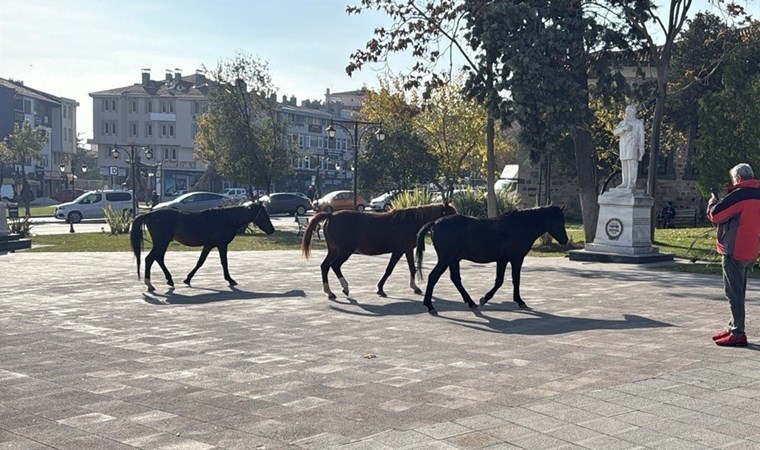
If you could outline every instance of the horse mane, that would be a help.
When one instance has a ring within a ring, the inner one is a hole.
[[[236,205],[234,206],[229,206],[225,207],[213,208],[202,211],[202,214],[208,217],[214,218],[225,222],[234,223],[243,223],[247,222],[250,215],[250,207],[243,205]]]
[[[389,213],[394,221],[406,222],[425,223],[432,221],[440,217],[440,210],[444,208],[444,204],[431,204],[427,205],[410,207],[394,210]]]
[[[500,218],[510,221],[512,220],[519,221],[525,221],[542,220],[546,218],[555,215],[562,210],[560,206],[553,205],[521,209],[519,209],[503,214]]]

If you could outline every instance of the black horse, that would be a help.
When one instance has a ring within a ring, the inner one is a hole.
[[[432,241],[438,257],[438,262],[429,275],[424,303],[430,314],[437,314],[431,303],[433,288],[447,267],[452,281],[470,308],[478,308],[461,283],[459,261],[464,259],[479,263],[497,262],[495,286],[479,301],[482,306],[489,301],[503,283],[507,263],[511,263],[514,290],[513,298],[520,308],[528,308],[519,293],[520,273],[524,259],[536,239],[547,232],[563,246],[568,242],[563,208],[556,206],[549,206],[511,212],[496,218],[480,219],[459,215],[441,218],[422,227],[417,236],[416,254],[418,273],[420,277],[424,251],[426,234],[432,230]]]
[[[136,257],[138,280],[140,276],[140,257],[143,238],[143,224],[147,227],[154,245],[145,259],[145,283],[149,291],[156,290],[150,281],[150,272],[153,261],[157,261],[165,275],[169,286],[175,286],[171,275],[164,263],[164,256],[171,241],[175,240],[187,246],[203,246],[202,252],[195,267],[184,280],[185,284],[190,285],[191,279],[203,264],[209,253],[215,246],[218,250],[225,278],[231,287],[237,284],[231,277],[228,270],[227,255],[228,244],[232,241],[240,229],[252,222],[266,233],[271,234],[275,231],[265,207],[257,203],[249,203],[245,205],[222,208],[215,208],[195,213],[182,212],[171,209],[160,209],[137,216],[133,222],[130,234],[131,247]]]

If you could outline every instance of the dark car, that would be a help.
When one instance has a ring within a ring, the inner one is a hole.
[[[64,189],[53,194],[49,196],[52,199],[62,203],[66,202],[70,202],[79,197],[85,193],[85,191],[78,189]]]
[[[260,199],[267,209],[269,214],[278,214],[283,213],[299,215],[304,215],[307,211],[312,209],[311,203],[304,193],[294,192],[292,193],[273,193],[267,196],[260,197]]]

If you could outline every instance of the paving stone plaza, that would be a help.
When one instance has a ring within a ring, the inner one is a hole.
[[[230,253],[230,271],[240,286],[227,288],[216,253],[211,255],[190,286],[167,292],[159,269],[154,266],[155,295],[146,293],[129,253],[18,253],[0,256],[0,448],[116,449],[305,448],[385,449],[574,448],[607,449],[760,448],[760,347],[752,342],[760,336],[760,290],[757,281],[750,281],[747,309],[749,348],[719,348],[709,339],[730,317],[719,277],[669,272],[643,266],[574,262],[564,258],[528,258],[523,268],[522,295],[533,311],[515,309],[509,280],[485,309],[470,312],[445,274],[433,294],[439,317],[428,316],[420,297],[409,290],[406,266],[402,261],[386,285],[387,299],[375,296],[375,285],[387,263],[387,257],[353,256],[343,267],[352,293],[330,302],[322,292],[319,265],[324,253],[318,250],[308,262],[296,251]],[[495,265],[462,264],[462,281],[476,300],[493,284]],[[165,261],[178,281],[194,266],[199,252],[169,252]],[[436,255],[428,249],[425,270],[432,269]],[[331,287],[338,294],[340,285],[331,273]]]

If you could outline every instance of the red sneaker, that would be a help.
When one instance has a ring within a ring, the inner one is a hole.
[[[719,346],[729,346],[742,347],[748,345],[746,335],[737,336],[737,335],[730,334],[727,336],[719,339],[714,342]]]
[[[713,335],[712,338],[713,341],[717,341],[718,340],[726,337],[730,335],[731,334],[729,330],[723,330]]]

